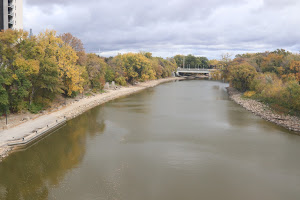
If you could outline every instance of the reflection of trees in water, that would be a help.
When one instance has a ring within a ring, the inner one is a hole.
[[[271,131],[269,130],[276,131],[280,130],[280,131],[289,133],[289,131],[284,128],[280,127],[277,125],[260,118],[252,113],[241,106],[231,101],[229,102],[228,103],[228,107],[226,110],[226,114],[227,118],[226,118],[231,126],[237,127],[244,128],[251,126],[256,126],[260,128],[266,128],[266,130]]]
[[[146,103],[147,102],[151,102],[155,92],[155,89],[153,88],[149,88],[141,92],[130,96],[131,97],[126,97],[120,98],[116,100],[112,101],[107,104],[110,107],[120,109],[120,108],[127,111],[132,111],[136,113],[140,113],[145,114],[149,113],[149,108]]]
[[[212,86],[212,90],[210,90],[214,95],[216,98],[216,100],[228,100],[229,98],[227,93],[225,89],[225,85],[224,84],[220,85],[222,84],[218,85],[214,85]]]
[[[227,113],[227,118],[230,125],[238,127],[247,127],[251,125],[253,125],[253,121],[255,116],[252,116],[252,113],[247,111],[239,105],[238,105],[233,102],[228,102],[228,109],[226,109]]]
[[[81,163],[85,153],[87,132],[92,137],[96,135],[96,133],[102,133],[105,127],[104,121],[98,109],[94,109],[75,119],[68,122],[66,126],[62,128],[55,133],[25,151],[15,153],[10,156],[0,164],[0,199],[12,200],[25,199],[25,200],[44,199],[48,199],[48,192],[50,187],[57,186],[64,177],[68,171],[79,165]],[[99,113],[100,117],[96,120]]]
[[[100,107],[98,107],[89,111],[80,117],[85,117],[86,119],[87,130],[89,131],[89,135],[93,137],[98,134],[104,132],[106,126],[105,125],[105,114],[101,105]]]

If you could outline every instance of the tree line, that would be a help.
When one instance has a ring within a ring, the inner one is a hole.
[[[218,65],[222,72],[223,77],[228,79],[231,86],[244,93],[245,97],[253,98],[266,103],[276,110],[281,112],[300,115],[300,54],[290,52],[283,49],[279,49],[273,52],[253,53],[249,53],[235,56],[235,59],[232,60],[225,56],[218,64]]]
[[[214,66],[209,62],[208,58],[204,57],[198,57],[191,54],[190,54],[186,56],[184,55],[178,55],[174,56],[175,61],[178,67],[185,68],[213,68]]]
[[[152,54],[147,52],[120,54],[114,57],[106,58],[101,57],[95,54],[85,52],[81,40],[73,36],[69,33],[57,35],[56,31],[48,30],[36,36],[29,36],[27,32],[19,30],[5,30],[0,33],[0,113],[9,112],[15,113],[24,110],[28,110],[32,112],[36,112],[49,105],[58,95],[66,97],[74,97],[79,94],[90,90],[97,91],[101,91],[106,82],[114,81],[120,85],[132,84],[138,81],[145,81],[168,77],[176,70],[177,66],[175,59],[165,59],[158,57],[153,57]]]
[[[0,33],[0,113],[9,112],[15,113],[25,110],[36,112],[50,105],[58,96],[73,97],[91,90],[95,92],[102,90],[106,82],[114,81],[118,84],[124,86],[128,84],[133,84],[138,81],[145,81],[168,77],[179,67],[201,68],[216,68],[221,70],[216,72],[215,77],[221,76],[229,81],[231,86],[243,92],[244,96],[257,99],[266,103],[278,110],[294,114],[300,114],[300,55],[280,49],[272,52],[254,53],[249,53],[238,55],[232,60],[228,54],[223,56],[221,60],[209,60],[205,57],[198,57],[191,55],[177,55],[172,58],[165,59],[153,56],[148,52],[120,54],[114,57],[104,58],[92,53],[86,53],[81,40],[68,33],[57,35],[55,31],[48,30],[37,35],[29,37],[28,32],[17,30],[5,30]]]

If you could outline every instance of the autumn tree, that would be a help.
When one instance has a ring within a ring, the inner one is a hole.
[[[108,66],[104,59],[95,54],[88,54],[87,57],[87,70],[89,78],[90,83],[92,88],[95,89],[103,89],[104,85],[106,80],[105,79],[106,72],[108,68]]]
[[[20,60],[22,55],[20,52],[20,46],[27,38],[29,34],[21,30],[7,30],[0,32],[0,67],[1,75],[0,80],[1,84],[0,91],[0,108],[3,110],[7,110],[9,108],[14,112],[20,111],[22,109],[26,106],[25,98],[29,95],[28,90],[31,86],[31,82],[30,82],[28,77],[31,73],[35,73],[37,69],[35,71],[34,66],[30,66],[31,60],[27,63],[21,64]]]
[[[283,97],[281,103],[284,103],[283,107],[284,106],[288,107],[291,110],[291,114],[300,114],[300,86],[298,81],[290,81],[286,83],[286,87],[284,88],[284,92],[282,95],[282,96]]]
[[[75,50],[78,57],[77,64],[83,66],[85,66],[87,61],[87,57],[85,51],[82,41],[78,38],[74,36],[70,33],[65,33],[59,36],[65,44],[70,46],[74,50]]]
[[[229,67],[232,60],[231,59],[231,55],[228,53],[224,54],[222,54],[221,57],[221,59],[219,63],[220,63],[220,71],[222,72],[222,76],[226,79],[229,79],[230,74],[229,73]]]
[[[239,65],[234,65],[229,67],[229,79],[231,86],[241,91],[245,91],[249,89],[251,84],[253,80],[257,74],[256,69],[252,66],[248,64],[243,64]]]
[[[283,55],[279,54],[271,53],[267,55],[269,56],[263,57],[263,59],[261,65],[262,72],[273,72],[279,75],[281,75],[283,72],[282,64],[283,60]]]
[[[152,67],[154,70],[156,74],[157,79],[158,78],[162,78],[163,76],[164,70],[164,66],[163,68],[164,62],[163,64],[162,59],[158,58],[152,58],[150,62],[151,62]]]
[[[122,55],[120,54],[117,55],[117,56],[109,58],[107,61],[109,68],[107,68],[113,72],[114,81],[118,84],[124,86],[127,84],[126,78],[125,75],[126,75],[124,70],[123,65]],[[111,79],[109,78],[106,80],[108,81]]]
[[[27,45],[27,52],[32,52],[27,56],[23,58],[28,62],[31,58],[36,61],[35,66],[39,65],[39,69],[38,73],[32,81],[32,88],[30,94],[30,99],[33,99],[36,103],[48,104],[55,98],[57,94],[63,93],[69,96],[71,96],[73,92],[83,92],[83,80],[82,75],[85,69],[84,67],[80,67],[77,63],[78,57],[76,51],[69,45],[63,42],[61,38],[57,37],[56,32],[48,30],[35,37],[31,37],[28,41],[29,45]],[[19,62],[22,63],[27,63],[25,62]]]
[[[214,59],[213,60],[209,60],[208,63],[209,67],[212,68],[219,68],[220,66],[220,62],[218,60]]]
[[[295,77],[299,84],[300,82],[300,61],[298,61],[292,60],[290,63],[290,68],[289,66],[290,71]]]
[[[78,58],[75,51],[69,46],[67,45],[62,45],[59,49],[57,57],[58,59],[58,63],[60,78],[62,79],[64,87],[63,88],[66,92],[69,97],[74,92],[82,92],[83,90],[83,84],[84,80],[81,76],[82,72],[83,69],[79,68],[81,67],[76,64],[76,62]]]
[[[134,83],[134,82],[139,80],[140,81],[152,80],[156,78],[156,74],[151,65],[151,63],[144,55],[140,54],[129,53],[127,54],[122,55],[122,66],[125,73],[126,80],[130,83]]]

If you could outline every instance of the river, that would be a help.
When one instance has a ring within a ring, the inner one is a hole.
[[[212,200],[216,199],[229,200],[300,200],[300,137],[278,126],[265,121],[256,116],[229,100],[225,88],[227,84],[215,81],[201,80],[172,82],[148,89],[133,95],[112,101],[89,111],[82,115],[70,121],[63,127],[42,140],[22,151],[16,152],[11,155],[0,164],[0,199],[15,200],[20,199],[37,200],[35,199],[90,200]]]

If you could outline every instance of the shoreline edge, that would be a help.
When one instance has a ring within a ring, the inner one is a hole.
[[[287,129],[294,132],[295,134],[300,135],[300,118],[299,118],[295,116],[288,115],[275,113],[275,112],[265,104],[252,99],[250,99],[242,98],[242,93],[241,93],[234,88],[230,87],[226,88],[230,99],[255,115],[267,121],[271,122]]]
[[[59,110],[46,114],[40,116],[32,120],[27,121],[14,127],[12,127],[6,130],[0,131],[0,163],[13,152],[19,146],[23,146],[33,142],[35,142],[45,135],[57,130],[52,128],[57,123],[66,122],[80,115],[93,108],[103,104],[110,101],[139,92],[148,88],[154,87],[160,84],[173,81],[180,80],[185,80],[181,77],[172,77],[170,78],[158,79],[140,83],[134,86],[130,86],[122,87],[116,90],[109,90],[104,93],[98,94],[94,96],[80,100],[64,107]],[[58,129],[61,126],[57,126]]]

